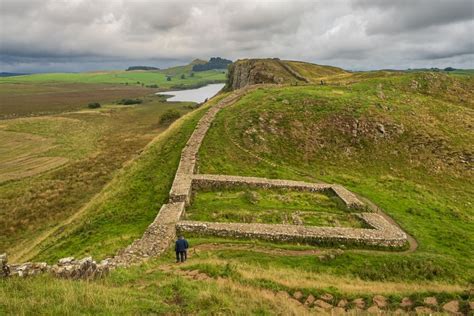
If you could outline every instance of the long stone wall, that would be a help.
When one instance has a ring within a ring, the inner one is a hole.
[[[249,187],[264,188],[280,188],[312,192],[330,192],[338,196],[348,208],[364,208],[365,204],[358,199],[354,194],[343,187],[339,185],[322,183],[311,183],[300,181],[287,180],[252,177],[233,176],[225,175],[197,174],[192,176],[192,188],[196,190],[214,188],[225,188],[245,185]]]
[[[222,188],[239,185],[268,188],[284,188],[314,192],[319,191],[332,191],[350,208],[362,209],[366,206],[351,192],[342,186],[334,184],[311,183],[299,181],[220,175],[210,175],[196,174],[199,148],[217,113],[223,108],[232,104],[249,91],[257,89],[263,85],[252,85],[237,90],[209,109],[198,123],[190,138],[183,149],[178,167],[169,195],[169,203],[163,205],[154,220],[145,231],[141,238],[136,240],[112,258],[107,258],[98,264],[88,257],[78,261],[71,257],[59,260],[58,264],[51,266],[45,263],[8,264],[6,254],[0,256],[1,271],[0,276],[16,275],[21,276],[50,272],[59,277],[86,278],[102,275],[117,266],[127,266],[161,254],[168,249],[178,231],[237,238],[258,238],[268,240],[295,241],[317,244],[322,242],[363,244],[375,246],[400,247],[407,243],[407,236],[401,229],[387,221],[382,216],[372,213],[361,213],[360,217],[372,228],[360,229],[329,227],[309,227],[298,225],[287,225],[220,223],[180,221],[186,206],[190,203],[193,189],[214,188]]]
[[[363,213],[358,215],[364,221],[373,228],[368,229],[360,228],[328,227],[314,227],[297,225],[246,223],[224,223],[212,222],[180,221],[177,225],[177,231],[182,234],[187,233],[191,233],[201,235],[210,235],[222,237],[260,239],[269,241],[290,242],[299,242],[311,244],[346,244],[363,245],[383,247],[402,247],[406,244],[407,238],[406,234],[397,227],[391,224],[379,214],[371,213]]]

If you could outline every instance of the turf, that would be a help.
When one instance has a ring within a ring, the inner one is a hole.
[[[273,190],[237,188],[219,191],[199,191],[195,193],[192,203],[186,210],[186,219],[200,221],[223,222],[285,224],[298,224],[312,226],[363,227],[362,222],[344,206],[342,202],[335,196],[330,196],[320,193],[301,192],[282,189],[271,189]]]
[[[15,119],[1,121],[1,135],[5,140],[0,148],[0,160],[2,164],[0,175],[3,181],[0,185],[0,223],[3,233],[0,239],[0,247],[1,251],[16,252],[22,250],[43,233],[77,212],[112,179],[116,172],[121,169],[126,161],[135,157],[154,138],[167,128],[167,124],[160,123],[160,116],[171,109],[183,114],[191,110],[190,104],[183,103],[163,102],[160,97],[149,97],[143,104],[132,106],[104,105],[100,109],[75,112],[60,115]]]
[[[355,275],[363,276],[368,266],[374,266],[374,275],[387,274],[407,281],[419,277],[406,271],[400,266],[414,267],[420,265],[429,270],[423,277],[463,283],[472,282],[474,268],[469,258],[474,256],[472,191],[473,175],[468,166],[474,140],[469,128],[473,122],[473,77],[455,78],[439,74],[422,73],[411,74],[375,72],[355,75],[347,78],[336,78],[333,83],[323,86],[303,86],[259,89],[232,106],[219,113],[200,150],[200,173],[225,174],[339,183],[375,203],[391,216],[419,242],[419,248],[415,253],[394,257],[390,255],[372,255],[356,256],[340,265]]]

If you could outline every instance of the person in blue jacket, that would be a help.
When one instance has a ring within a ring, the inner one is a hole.
[[[176,259],[177,264],[179,262],[184,262],[187,258],[187,250],[189,246],[189,245],[187,241],[183,236],[179,236],[179,237],[175,244]]]

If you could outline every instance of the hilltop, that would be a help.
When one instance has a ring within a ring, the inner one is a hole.
[[[338,197],[324,192],[293,191],[286,188],[269,188],[268,183],[285,179],[317,185],[336,184],[349,190],[375,214],[383,214],[412,238],[409,247],[398,249],[375,248],[339,243],[312,243],[239,238],[234,236],[187,233],[191,248],[189,262],[178,266],[171,265],[173,254],[171,250],[138,266],[115,270],[106,278],[85,283],[42,276],[28,280],[8,280],[3,287],[7,311],[21,305],[18,297],[28,293],[43,298],[41,307],[28,301],[20,306],[24,312],[46,311],[53,305],[58,312],[147,313],[183,313],[290,314],[297,315],[352,311],[444,312],[448,310],[469,311],[469,287],[473,280],[473,237],[472,185],[474,94],[474,76],[442,73],[378,71],[354,73],[335,67],[274,59],[245,59],[231,64],[226,89],[203,106],[179,119],[155,139],[134,159],[128,162],[99,193],[69,220],[57,223],[53,233],[40,241],[35,248],[22,254],[24,260],[53,262],[64,256],[92,256],[99,260],[113,255],[142,236],[164,203],[184,203],[172,189],[183,168],[190,168],[203,187],[196,188],[183,219],[194,221],[252,224],[264,228],[266,224],[342,227],[353,229],[368,229]],[[94,297],[87,296],[79,303],[56,296],[48,296],[46,291],[65,291],[94,292]],[[268,179],[264,187],[248,187],[228,184],[240,177]],[[206,185],[206,181],[218,175],[230,176],[224,186]],[[203,140],[199,149],[185,144],[190,138]],[[199,151],[185,163],[180,162],[192,150]]]

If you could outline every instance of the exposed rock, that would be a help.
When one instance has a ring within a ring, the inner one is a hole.
[[[10,274],[10,269],[8,265],[8,261],[7,254],[5,253],[1,254],[0,255],[0,278],[4,277],[8,277]]]
[[[377,295],[373,297],[373,303],[377,306],[381,308],[383,308],[387,306],[387,298],[381,295]]]
[[[360,298],[357,298],[353,300],[352,303],[356,308],[360,309],[364,309],[365,307],[365,303],[364,299]]]
[[[424,302],[425,305],[435,306],[439,305],[438,304],[436,297],[426,297],[423,302]]]
[[[459,314],[459,303],[457,300],[453,300],[447,303],[442,306],[443,310],[447,312],[452,314],[457,315]]]
[[[58,261],[58,265],[67,265],[73,262],[74,261],[74,257],[65,257],[67,258],[63,258]]]
[[[370,307],[367,310],[367,312],[370,314],[381,314],[382,312],[382,310],[376,305],[374,305]]]
[[[315,298],[311,293],[307,298],[305,302],[305,305],[309,306],[313,305],[314,301],[315,303]]]
[[[343,308],[344,308],[348,305],[348,301],[346,299],[342,299],[338,302],[337,306]]]
[[[415,308],[415,310],[416,314],[423,315],[429,315],[433,313],[433,312],[430,308],[422,306],[419,306]]]
[[[330,304],[322,300],[319,299],[314,302],[314,305],[319,307],[325,310],[328,310],[334,307]]]
[[[385,129],[384,125],[380,123],[377,123],[376,127],[379,132],[383,135],[385,135],[386,132]]]
[[[297,291],[293,293],[293,297],[297,300],[301,300],[303,298],[304,294],[300,291]]]
[[[406,313],[403,309],[399,308],[394,311],[394,315],[406,315]]]
[[[474,310],[474,301],[470,301],[469,303],[469,307],[471,311]]]
[[[282,103],[286,105],[289,105],[290,103],[287,99],[283,99],[285,100],[282,100]]]
[[[325,301],[330,302],[334,299],[333,295],[332,295],[328,293],[323,294],[325,295],[320,296],[321,299]]]
[[[412,306],[413,304],[412,300],[410,298],[406,297],[404,297],[401,302],[400,305],[400,306],[404,308],[408,308]]]

